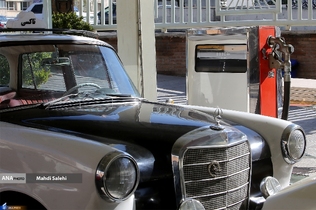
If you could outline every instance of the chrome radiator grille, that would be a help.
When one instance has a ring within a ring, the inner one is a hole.
[[[222,147],[197,148],[191,147],[184,153],[183,162],[183,177],[185,198],[193,198],[198,200],[202,203],[206,210],[215,209],[240,209],[244,202],[247,202],[249,192],[249,182],[251,162],[250,157],[250,150],[247,142],[244,142],[237,145]]]

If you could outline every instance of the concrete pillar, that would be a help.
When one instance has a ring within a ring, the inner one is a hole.
[[[49,0],[43,0],[43,19],[46,23],[47,24],[47,28],[50,29],[52,28],[52,2]]]
[[[154,13],[154,0],[117,0],[117,38],[118,52],[127,71],[132,80],[143,97],[147,98],[147,99],[156,101],[157,99],[156,63],[155,36]]]

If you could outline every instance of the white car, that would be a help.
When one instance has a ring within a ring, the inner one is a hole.
[[[24,11],[27,12],[32,12],[34,13],[36,18],[39,19],[43,19],[43,3],[41,2],[39,3],[33,3]]]
[[[37,3],[33,3],[24,11],[27,12],[33,12],[36,18],[36,19],[43,20],[43,3],[41,2]],[[80,16],[80,12],[78,8],[79,7],[74,6],[73,9],[77,16]],[[91,13],[90,16],[89,23],[92,24],[93,24],[94,17]],[[82,12],[83,20],[86,21],[86,13],[84,12]]]
[[[280,190],[289,186],[293,164],[301,159],[305,152],[306,140],[303,128],[288,121],[242,112],[184,105],[176,105],[149,101],[141,97],[126,73],[117,53],[111,46],[100,40],[82,36],[50,33],[35,27],[37,33],[25,32],[33,30],[27,28],[20,33],[2,30],[0,36],[0,205],[11,207],[25,207],[29,209],[102,209],[112,210],[153,209],[197,209],[201,210],[222,209],[261,209],[268,197]]]
[[[6,16],[0,15],[0,28],[6,28],[7,19]]]

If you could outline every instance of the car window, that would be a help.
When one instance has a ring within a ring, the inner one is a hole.
[[[111,48],[105,46],[70,44],[38,44],[34,45],[22,45],[3,47],[0,56],[0,76],[2,86],[9,86],[10,81],[17,94],[14,96],[14,100],[10,100],[9,106],[19,106],[40,103],[46,103],[50,101],[66,100],[66,102],[85,100],[106,99],[110,97],[120,97],[133,96],[140,97],[138,92],[125,71],[122,64],[115,51]],[[11,81],[8,61],[5,56],[13,62],[18,62],[14,67],[18,69],[11,69],[12,74],[17,76],[17,81]],[[72,96],[67,98],[68,95]],[[8,106],[2,107],[7,108]]]
[[[42,14],[43,6],[42,4],[38,4],[40,5],[35,5],[32,9],[31,11],[35,14]]]
[[[49,59],[53,56],[53,52],[38,52],[34,53],[28,53],[22,55],[22,63],[21,67],[22,77],[21,83],[23,88],[33,89],[40,90],[53,90],[64,91],[66,90],[63,79],[57,78],[62,76],[62,73],[55,72],[53,67],[44,65],[43,61]]]
[[[89,81],[99,85],[100,87],[111,88],[112,84],[105,71],[106,67],[101,54],[92,52],[77,53],[72,51],[63,51],[59,53],[58,60],[64,59],[65,63],[64,64],[56,62],[57,57],[54,52],[41,52],[22,54],[22,70],[21,68],[22,75],[22,88],[42,90],[65,91],[73,86]],[[87,86],[86,89],[90,89]]]
[[[10,80],[10,76],[9,65],[8,61],[5,56],[0,54],[0,86],[8,86]]]

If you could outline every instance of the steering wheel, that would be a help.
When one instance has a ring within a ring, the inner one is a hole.
[[[87,86],[90,86],[95,87],[99,89],[100,89],[102,88],[98,85],[94,83],[82,83],[80,84],[75,86],[70,89],[63,94],[63,96],[65,96],[80,88]]]

